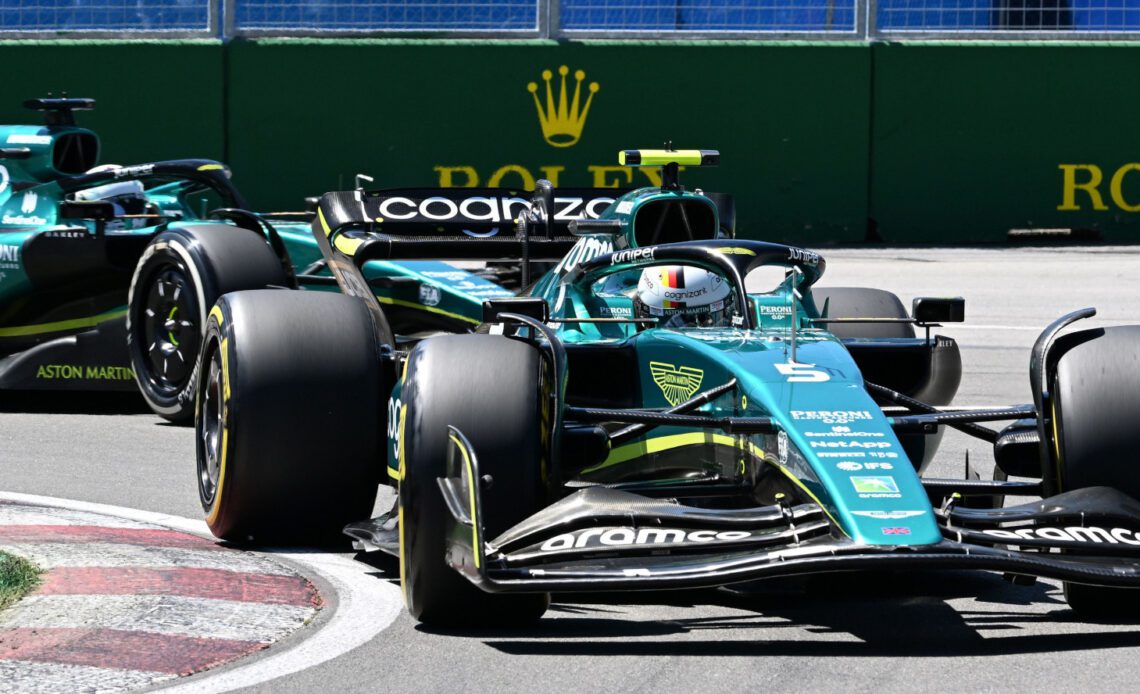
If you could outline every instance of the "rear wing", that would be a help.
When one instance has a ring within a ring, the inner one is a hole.
[[[555,194],[550,186],[539,186],[533,195],[508,189],[405,189],[325,193],[318,202],[318,214],[312,225],[315,237],[327,239],[330,249],[352,259],[358,267],[369,260],[432,259],[492,260],[557,260],[568,252],[577,239],[568,232],[571,220],[597,217],[625,191],[613,189],[560,189]],[[527,223],[517,224],[525,216]]]
[[[521,263],[523,286],[529,283],[530,261],[561,260],[579,239],[570,232],[571,221],[598,217],[626,190],[616,189],[554,189],[548,181],[540,181],[531,195],[508,189],[482,188],[360,190],[325,193],[318,201],[312,231],[343,293],[365,300],[383,327],[387,324],[363,274],[363,264],[373,260],[509,260]],[[727,235],[732,236],[732,201],[729,195],[710,196],[720,209],[728,211],[728,225],[721,224]],[[386,326],[380,332],[391,336]]]
[[[540,181],[531,197],[509,189],[405,189],[374,191],[329,192],[320,197],[311,230],[343,293],[364,300],[374,316],[382,344],[394,344],[394,335],[362,272],[366,262],[376,260],[448,259],[453,260],[511,260],[521,262],[524,284],[529,281],[530,260],[560,260],[578,240],[568,232],[571,220],[601,214],[623,191],[611,189],[567,189],[555,194],[549,181]]]

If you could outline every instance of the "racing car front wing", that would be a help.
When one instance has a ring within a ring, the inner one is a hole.
[[[711,587],[766,578],[824,572],[871,570],[986,570],[1107,586],[1140,587],[1140,502],[1108,488],[1083,489],[1017,507],[993,509],[955,508],[953,500],[936,511],[944,539],[932,545],[870,546],[850,541],[829,521],[822,507],[810,504],[719,510],[695,508],[600,486],[583,488],[492,539],[484,537],[479,467],[476,453],[462,433],[452,427],[447,476],[437,480],[451,515],[447,555],[448,564],[486,592],[573,592]]]

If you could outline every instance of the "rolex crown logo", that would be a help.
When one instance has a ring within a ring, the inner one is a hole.
[[[575,71],[574,76],[576,80],[572,101],[568,100],[567,83],[568,67],[564,65],[558,68],[560,77],[559,96],[556,104],[551,83],[553,72],[545,69],[541,74],[545,84],[545,108],[538,95],[538,84],[532,81],[526,86],[534,100],[545,141],[552,146],[562,148],[569,147],[577,143],[581,135],[594,95],[599,89],[599,83],[590,82],[584,107],[581,98],[582,86],[586,73],[582,70]]]

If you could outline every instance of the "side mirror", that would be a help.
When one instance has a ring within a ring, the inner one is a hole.
[[[620,220],[612,219],[583,219],[570,220],[568,227],[570,234],[574,236],[597,235],[601,234],[615,236],[620,235],[622,228],[622,224]]]
[[[112,203],[105,201],[64,201],[60,205],[58,217],[62,219],[77,220],[91,220],[103,222],[110,221],[115,218],[115,209]]]
[[[31,158],[31,149],[26,147],[16,147],[14,148],[0,148],[0,159],[18,160]]]
[[[964,322],[964,297],[918,297],[913,300],[912,309],[912,316],[918,324]]]
[[[502,322],[498,316],[503,313],[513,313],[529,317],[544,323],[549,320],[549,307],[545,299],[534,297],[510,297],[512,298],[490,299],[483,301],[483,323],[495,323]]]

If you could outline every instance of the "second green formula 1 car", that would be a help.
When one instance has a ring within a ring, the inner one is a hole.
[[[46,115],[43,125],[0,126],[0,390],[140,390],[152,410],[171,421],[184,422],[193,418],[195,368],[208,310],[226,292],[271,287],[337,290],[335,281],[310,230],[311,213],[252,213],[231,181],[229,168],[216,161],[195,158],[124,166],[99,164],[100,141],[94,132],[76,125],[74,111],[94,108],[92,99],[33,99],[25,105]],[[520,280],[519,263],[473,271],[436,261],[372,262],[364,270],[365,277],[399,332],[470,331],[480,322],[483,299],[510,296]],[[408,190],[388,200],[382,211],[395,224],[412,224],[463,235],[469,222],[478,224],[480,237],[513,232],[513,219],[527,209],[529,198],[508,190],[468,189],[464,190]],[[567,191],[561,199],[560,226],[581,215],[598,214],[614,199],[614,190]]]

